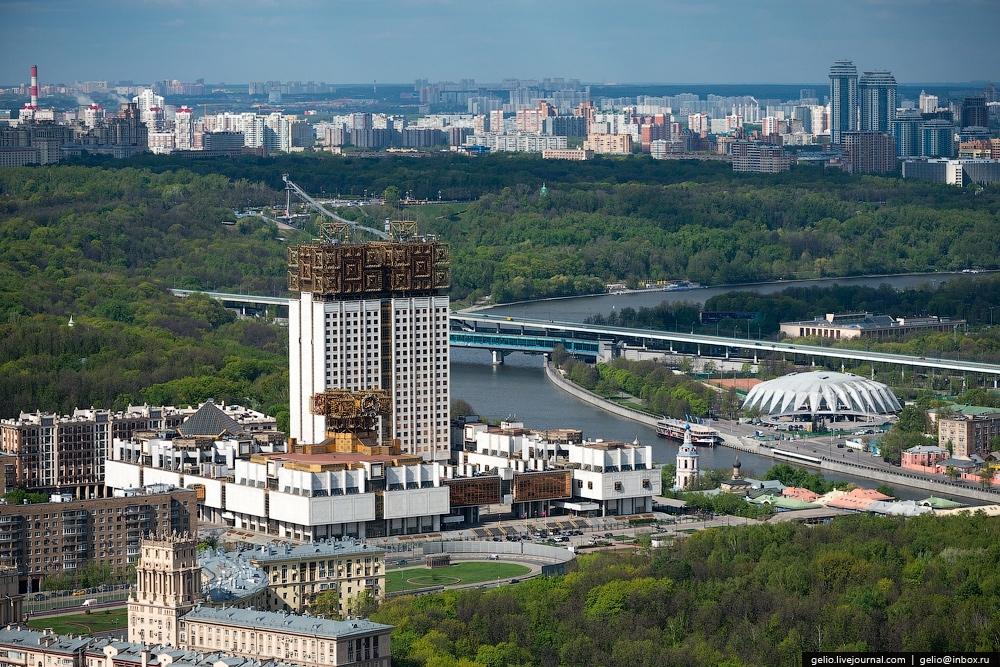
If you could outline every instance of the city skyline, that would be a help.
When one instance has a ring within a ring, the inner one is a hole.
[[[824,80],[831,62],[847,57],[864,70],[891,70],[900,83],[987,81],[1000,69],[1000,55],[970,40],[947,40],[947,35],[961,35],[971,17],[986,25],[1000,22],[1000,4],[984,2],[856,0],[838,4],[835,17],[826,4],[765,0],[740,13],[721,0],[699,3],[645,1],[633,4],[609,24],[606,6],[595,2],[517,0],[505,5],[492,24],[479,3],[424,0],[393,0],[375,5],[359,2],[318,3],[308,0],[278,4],[264,1],[242,3],[169,0],[132,4],[112,0],[84,3],[55,0],[0,2],[0,85],[23,82],[29,65],[38,64],[44,83],[94,79],[150,81],[172,79],[235,83],[264,80],[313,80],[342,84],[375,81],[402,83],[417,79],[498,81],[505,77],[536,78],[559,76],[590,82],[693,84],[818,83]],[[663,26],[644,39],[635,26]],[[516,33],[503,27],[512,20]],[[762,35],[771,37],[762,49]]]

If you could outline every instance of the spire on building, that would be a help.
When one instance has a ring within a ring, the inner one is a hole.
[[[676,461],[675,490],[683,490],[691,487],[693,483],[698,477],[699,473],[698,460],[699,454],[693,444],[689,422],[685,426],[684,440],[678,451]]]

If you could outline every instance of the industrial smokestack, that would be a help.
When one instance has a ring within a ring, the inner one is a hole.
[[[31,68],[31,87],[30,91],[31,99],[31,108],[38,108],[38,90],[37,67],[38,66],[34,65]]]

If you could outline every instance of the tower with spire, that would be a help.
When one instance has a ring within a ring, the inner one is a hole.
[[[699,475],[698,460],[699,455],[693,444],[691,435],[690,424],[686,424],[683,444],[679,448],[676,460],[675,490],[683,490],[691,487]]]
[[[150,534],[142,539],[140,546],[140,559],[136,568],[137,580],[128,602],[128,619],[129,641],[146,642],[176,646],[180,646],[179,619],[201,601],[201,569],[197,555],[197,539],[188,534],[168,533],[164,531],[157,534]]]

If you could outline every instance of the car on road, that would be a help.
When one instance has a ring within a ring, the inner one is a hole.
[[[604,533],[603,537],[606,538],[610,539],[613,538],[613,534],[609,532],[605,532],[607,533]]]
[[[510,584],[516,584],[520,583],[520,580],[516,578],[514,578],[510,580]]]

